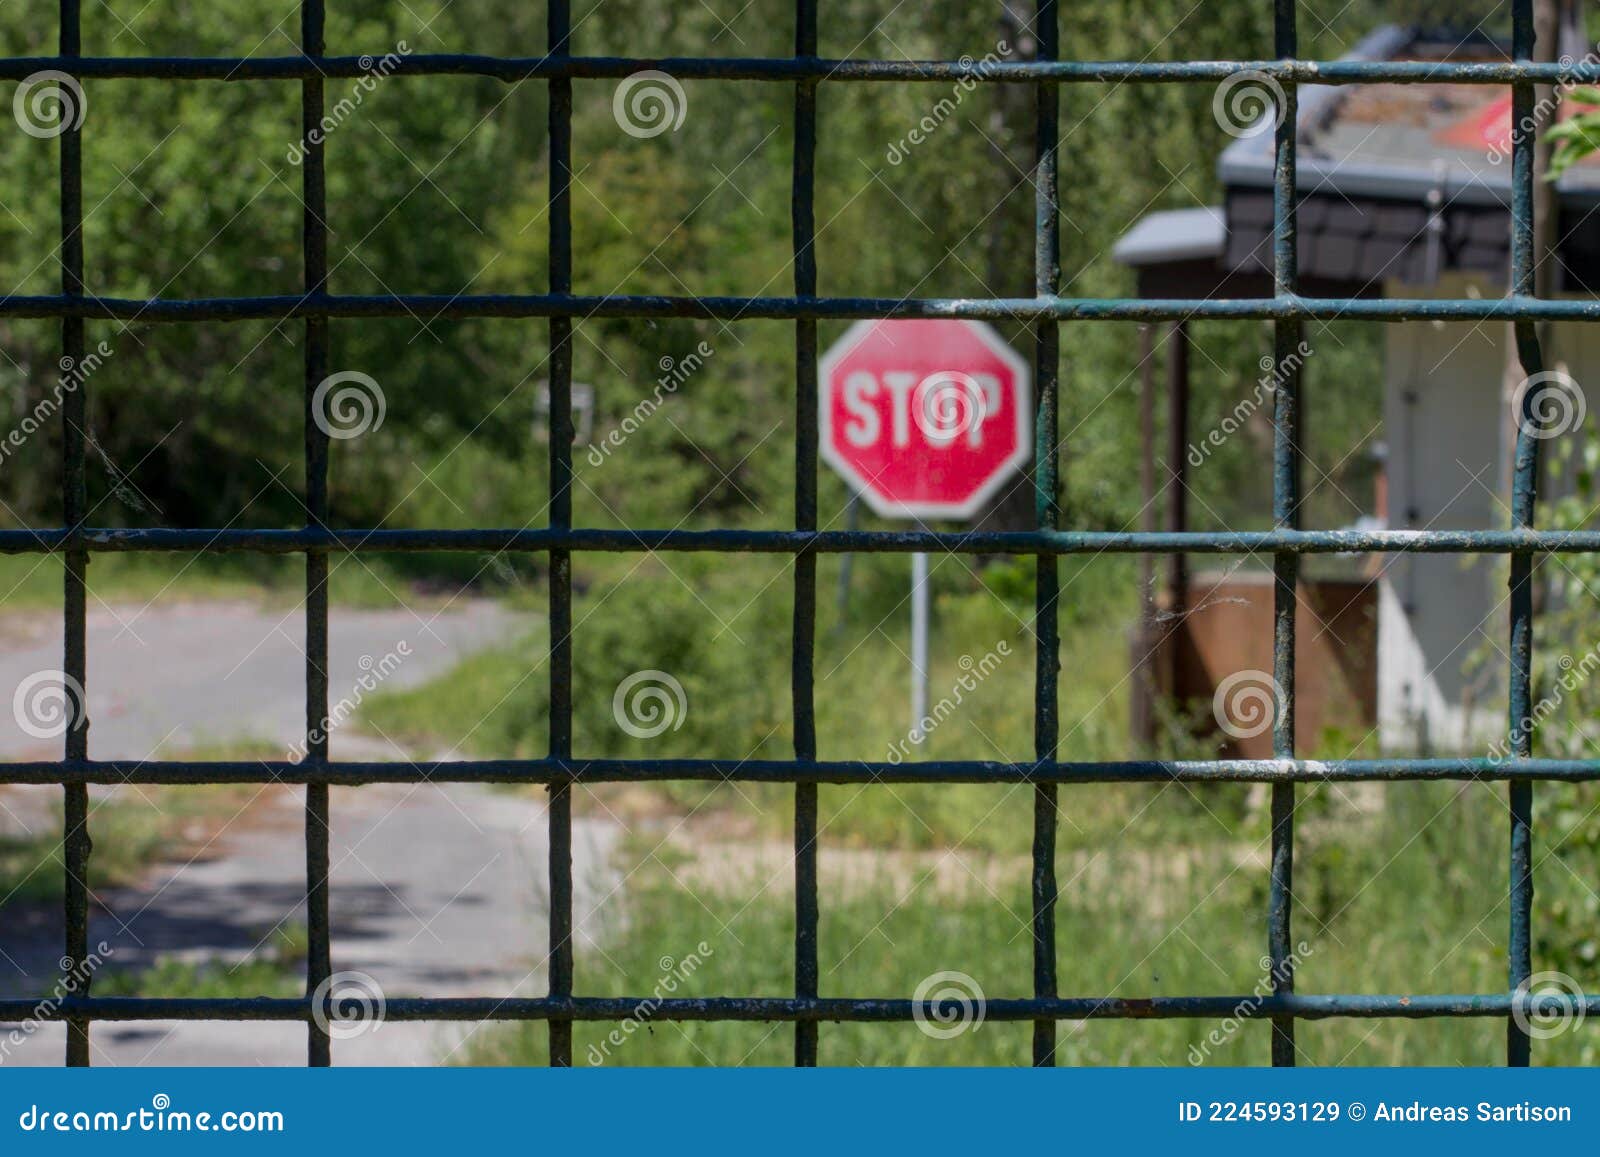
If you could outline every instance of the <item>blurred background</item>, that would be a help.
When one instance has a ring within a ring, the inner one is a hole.
[[[330,286],[336,294],[545,292],[548,282],[546,86],[405,74],[329,82],[327,104],[350,101],[327,142]],[[87,292],[130,299],[296,294],[301,288],[298,84],[88,80],[83,138]],[[816,253],[821,295],[1015,298],[1033,293],[1033,91],[1028,85],[826,84],[819,86]],[[794,524],[793,327],[788,322],[589,319],[574,324],[576,526],[786,529]],[[792,788],[683,784],[577,789],[578,994],[647,994],[671,976],[679,995],[780,995],[792,991]],[[574,750],[581,756],[790,757],[790,565],[783,557],[636,553],[574,556]],[[89,323],[89,523],[117,527],[295,527],[305,524],[301,323],[150,324]],[[334,759],[542,757],[548,746],[546,561],[541,555],[332,556]],[[1397,784],[1302,789],[1295,892],[1300,992],[1493,992],[1505,986],[1507,808],[1501,786]],[[609,79],[574,81],[573,276],[577,294],[789,295],[792,85],[684,80],[682,126],[647,137],[622,129]],[[92,990],[104,995],[292,995],[304,989],[300,793],[276,788],[94,789],[91,938],[110,949]],[[301,742],[303,569],[299,556],[95,555],[90,568],[89,751],[97,758],[281,757]],[[1263,788],[1174,784],[1062,790],[1058,946],[1064,994],[1249,993],[1262,985],[1269,815]],[[389,996],[544,992],[544,791],[419,785],[334,792],[334,967],[371,975]],[[822,993],[905,997],[943,969],[966,973],[991,999],[1031,993],[1028,788],[872,786],[822,789]],[[538,527],[548,520],[547,322],[416,317],[331,323],[333,369],[367,375],[382,391],[382,421],[332,445],[331,521],[349,527]],[[1247,408],[1272,348],[1269,323],[1200,321],[1185,326],[1188,447],[1233,418],[1235,428],[1171,487],[1170,329],[1122,322],[1061,327],[1062,528],[1136,531],[1182,498],[1191,530],[1271,527],[1271,406]],[[1200,558],[1174,588],[1168,560],[1105,555],[1062,559],[1061,759],[1209,758],[1242,750],[1212,712],[1219,639],[1243,668],[1270,654],[1269,559]],[[1215,85],[1062,85],[1062,294],[1135,296],[1142,272],[1112,249],[1151,214],[1226,204]],[[1034,560],[963,555],[932,558],[931,700],[950,699],[975,660],[1006,654],[910,758],[1024,760],[1033,757]],[[1396,354],[1459,336],[1341,321],[1307,326],[1306,528],[1415,524],[1390,511],[1388,407],[1438,364],[1396,369]],[[909,565],[903,554],[820,558],[816,701],[820,758],[878,760],[907,734]],[[60,956],[60,789],[0,787],[0,992],[47,993]],[[572,52],[606,56],[787,56],[793,51],[789,0],[578,0]],[[1270,58],[1272,6],[1235,0],[1105,0],[1062,10],[1062,55],[1093,60]],[[826,0],[820,54],[867,59],[1031,58],[1030,6],[996,0]],[[105,0],[84,10],[86,55],[282,56],[297,52],[297,7],[265,0]],[[328,11],[329,54],[542,53],[545,8],[516,0],[347,0]],[[1596,985],[1599,857],[1592,785],[1539,789],[1535,965]],[[18,132],[0,152],[0,277],[15,295],[57,292],[57,141]],[[1423,709],[1379,729],[1372,641],[1300,748],[1323,758],[1483,750],[1480,731]],[[1269,1029],[1184,1021],[1064,1024],[1062,1064],[1263,1063]],[[1498,1021],[1303,1023],[1305,1063],[1495,1063],[1504,1048]],[[1390,23],[1447,27],[1485,53],[1509,34],[1509,4],[1316,0],[1299,5],[1301,55],[1334,60]],[[304,1028],[266,1025],[97,1025],[95,1063],[302,1063]],[[607,1047],[604,1026],[577,1026],[579,1064],[785,1064],[792,1044],[785,1025],[661,1023]],[[908,1025],[824,1026],[824,1064],[1025,1064],[1028,1026],[993,1023],[944,1041]],[[386,1026],[334,1049],[340,1063],[542,1063],[544,1026]],[[0,691],[59,661],[61,566],[39,555],[0,558]],[[1447,647],[1456,694],[1504,719],[1503,564],[1450,558],[1417,597],[1471,582],[1485,600]],[[0,461],[0,525],[60,525],[60,422],[46,422]],[[0,417],[17,426],[57,388],[59,325],[0,318]],[[1596,642],[1587,562],[1547,575],[1540,687]],[[665,730],[622,727],[614,696],[639,671],[669,672],[682,693]],[[1560,698],[1539,736],[1544,753],[1584,753],[1600,695],[1582,686]],[[19,57],[54,53],[53,9],[0,6],[0,50]],[[1588,427],[1562,450],[1572,482],[1540,520],[1586,523]],[[821,470],[820,525],[888,530],[831,471]],[[1200,684],[1150,670],[1150,631],[1180,627]],[[1020,477],[977,520],[990,529],[1030,528],[1033,494]],[[1375,559],[1308,562],[1308,582],[1379,584]],[[60,743],[19,726],[0,735],[7,758],[55,757]],[[44,1025],[4,1059],[59,1064],[61,1033]],[[1594,1061],[1594,1045],[1579,1032],[1540,1043],[1539,1062]],[[1501,369],[1504,334],[1463,355]],[[1377,595],[1353,631],[1376,638]],[[996,325],[1030,359],[1026,328]],[[848,324],[821,323],[823,348]]]

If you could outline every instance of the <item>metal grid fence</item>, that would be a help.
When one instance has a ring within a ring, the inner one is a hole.
[[[1292,1066],[1297,1019],[1483,1017],[1506,1020],[1508,1064],[1528,1064],[1530,1039],[1513,1014],[1531,1005],[1531,813],[1533,782],[1600,780],[1600,761],[1531,759],[1532,567],[1536,553],[1600,551],[1600,531],[1542,532],[1533,528],[1538,445],[1527,395],[1516,451],[1510,530],[1357,533],[1301,530],[1297,347],[1304,320],[1502,319],[1513,322],[1524,372],[1542,370],[1536,320],[1600,320],[1600,303],[1534,297],[1534,134],[1517,134],[1512,163],[1512,277],[1507,297],[1493,300],[1312,300],[1296,294],[1296,84],[1439,83],[1510,85],[1515,124],[1534,124],[1536,84],[1600,82],[1600,65],[1535,63],[1532,0],[1513,0],[1513,60],[1501,63],[1299,61],[1294,0],[1275,0],[1275,60],[1159,63],[1061,61],[1056,0],[1035,0],[1037,59],[1003,63],[830,60],[817,57],[818,0],[796,0],[794,57],[644,59],[572,56],[570,0],[548,0],[548,52],[542,56],[409,55],[395,75],[472,75],[549,84],[549,292],[544,294],[340,296],[329,291],[322,118],[324,79],[364,75],[363,57],[325,55],[323,2],[301,3],[301,55],[267,58],[83,57],[79,0],[60,0],[59,56],[0,59],[0,79],[21,79],[50,68],[77,78],[300,81],[302,98],[304,293],[292,296],[165,300],[107,299],[84,292],[81,130],[60,136],[61,294],[0,299],[0,316],[61,319],[63,356],[82,361],[87,318],[179,323],[247,319],[303,319],[307,522],[301,530],[104,529],[85,526],[85,389],[69,392],[62,414],[64,528],[0,531],[0,552],[60,553],[65,559],[64,673],[86,685],[85,571],[91,551],[302,552],[306,558],[306,756],[302,762],[91,761],[83,702],[77,702],[61,760],[0,764],[0,783],[63,785],[67,971],[88,957],[89,784],[304,784],[309,953],[303,999],[95,998],[86,983],[46,1014],[67,1021],[66,1063],[88,1065],[90,1022],[183,1019],[302,1021],[308,1025],[310,1065],[330,1064],[327,1006],[312,995],[330,975],[329,786],[395,782],[511,782],[549,786],[549,995],[537,998],[390,999],[385,1014],[395,1020],[546,1020],[552,1065],[571,1064],[573,1021],[617,1021],[634,1014],[640,999],[573,996],[571,788],[576,783],[683,780],[793,783],[796,904],[794,996],[661,1000],[651,1016],[665,1020],[793,1021],[796,1065],[816,1065],[820,1021],[910,1021],[938,1002],[821,996],[818,965],[817,788],[820,783],[1032,784],[1035,797],[1032,881],[1033,995],[985,1002],[988,1019],[1032,1022],[1034,1064],[1052,1065],[1060,1019],[1270,1017],[1273,1064]],[[647,68],[682,77],[793,84],[793,297],[575,296],[570,203],[573,79],[625,77]],[[327,493],[328,436],[313,419],[313,392],[327,374],[329,321],[423,313],[445,317],[544,317],[550,327],[550,516],[540,530],[376,530],[332,527]],[[965,80],[1025,82],[1035,88],[1036,295],[1023,299],[866,299],[818,297],[813,213],[818,84]],[[1057,182],[1060,84],[1216,82],[1248,69],[1275,80],[1284,94],[1275,141],[1274,297],[1255,300],[1145,300],[1060,298]],[[795,529],[778,531],[589,530],[572,526],[571,319],[595,317],[785,318],[795,322]],[[1030,532],[822,532],[817,529],[817,319],[955,317],[1017,320],[1032,326],[1039,403],[1033,473],[1037,528]],[[328,760],[328,553],[439,550],[541,553],[549,555],[551,749],[544,759],[405,764]],[[829,551],[1031,554],[1038,561],[1034,762],[819,762],[813,701],[817,555]],[[1295,992],[1290,929],[1296,783],[1434,779],[1507,781],[1510,807],[1508,986],[1502,993],[1450,995],[1310,995]],[[1284,380],[1274,394],[1273,531],[1255,533],[1092,533],[1060,529],[1056,470],[1059,330],[1063,321],[1271,319]],[[792,698],[795,758],[783,761],[581,759],[572,754],[572,552],[755,551],[793,556]],[[1056,800],[1061,785],[1173,781],[1271,784],[1270,888],[1266,924],[1274,991],[1264,998],[1233,995],[1133,998],[1060,995],[1054,921]],[[1274,560],[1274,676],[1283,690],[1271,760],[1076,762],[1058,760],[1058,557],[1066,553],[1270,553]],[[1498,553],[1511,557],[1509,758],[1301,761],[1294,750],[1295,592],[1301,555],[1352,551]],[[38,1000],[0,999],[0,1019],[39,1015]],[[1600,1011],[1600,994],[1574,998],[1585,1012]]]

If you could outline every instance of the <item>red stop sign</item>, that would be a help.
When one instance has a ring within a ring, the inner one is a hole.
[[[880,515],[888,517],[969,519],[1031,455],[1031,377],[1028,365],[986,324],[961,318],[858,321],[825,355],[820,366],[820,453]]]

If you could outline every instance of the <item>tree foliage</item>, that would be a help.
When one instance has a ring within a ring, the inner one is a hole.
[[[141,297],[292,295],[302,288],[298,83],[273,81],[175,82],[88,80],[84,135],[86,285],[94,295]],[[815,212],[821,293],[887,296],[1013,296],[1033,291],[1032,88],[1027,85],[822,84]],[[340,293],[543,292],[548,286],[546,85],[404,75],[403,70],[367,91],[326,141],[332,291]],[[612,80],[574,82],[573,278],[578,293],[786,295],[792,291],[790,199],[793,91],[788,84],[688,81],[682,129],[643,140],[619,129]],[[114,352],[88,381],[93,522],[138,525],[291,525],[303,521],[301,324],[135,322],[90,325]],[[547,483],[538,394],[548,371],[548,327],[541,319],[452,322],[425,317],[332,325],[333,367],[370,373],[386,397],[382,428],[333,448],[333,506],[342,524],[540,524]],[[574,327],[576,379],[596,387],[596,437],[619,427],[673,365],[704,341],[716,352],[600,467],[578,450],[580,522],[783,526],[792,522],[794,347],[789,323],[586,319]],[[1062,85],[1062,292],[1075,295],[1130,295],[1132,278],[1108,259],[1112,243],[1148,211],[1216,202],[1215,156],[1227,141],[1211,114],[1211,85]],[[1064,498],[1075,526],[1125,526],[1138,517],[1138,344],[1134,325],[1070,324],[1062,328]],[[592,55],[786,55],[793,51],[789,0],[703,5],[607,0],[576,6],[573,50]],[[822,53],[865,58],[1024,58],[1035,50],[1026,5],[943,0],[912,6],[840,0],[826,5]],[[1107,59],[1258,58],[1271,54],[1269,5],[1156,3],[1078,5],[1062,13],[1064,55]],[[544,49],[543,7],[514,0],[460,0],[423,6],[355,0],[329,12],[329,53],[474,51],[535,56]],[[296,51],[297,22],[262,0],[217,0],[85,11],[86,53],[287,55]],[[1320,353],[1308,372],[1313,458],[1341,490],[1360,492],[1363,457],[1354,452],[1376,421],[1375,337],[1355,327],[1313,340]],[[15,294],[57,291],[58,141],[17,134],[0,157],[0,270]],[[1202,430],[1253,388],[1265,334],[1252,322],[1196,326],[1195,423]],[[17,421],[55,387],[60,333],[52,322],[0,321],[0,399]],[[1210,519],[1265,519],[1267,480],[1260,430],[1231,444],[1194,484]],[[3,463],[0,496],[17,522],[59,518],[54,424]],[[1372,26],[1378,5],[1361,1],[1301,23],[1305,53],[1336,55]],[[8,53],[50,53],[55,29],[14,5],[0,11],[0,46]],[[823,480],[824,520],[839,518],[847,497],[842,482]],[[932,131],[895,161],[893,147],[937,108]],[[1332,492],[1311,495],[1334,524],[1355,516]],[[361,82],[328,79],[329,107]],[[1027,327],[1008,325],[1005,336],[1031,352]],[[824,345],[843,330],[824,323]]]

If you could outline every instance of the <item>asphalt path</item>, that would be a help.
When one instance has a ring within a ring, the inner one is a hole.
[[[522,996],[545,991],[547,830],[543,798],[478,786],[419,783],[338,789],[332,793],[330,906],[335,970],[367,977],[385,999],[400,996]],[[301,740],[304,715],[304,625],[297,610],[240,603],[193,603],[153,608],[94,607],[88,621],[90,749],[95,758],[175,757],[196,747],[245,739],[290,747]],[[154,868],[138,888],[94,892],[89,942],[106,945],[117,968],[146,965],[158,957],[237,962],[269,950],[275,929],[304,921],[303,793],[292,786],[268,786],[195,853],[188,849]],[[440,612],[335,610],[330,621],[330,702],[354,701],[379,671],[384,685],[404,688],[435,677],[476,649],[517,636],[529,623],[487,600],[459,600]],[[292,1023],[97,1024],[92,1031],[93,1063],[123,1065],[304,1064],[307,1029]],[[49,702],[18,701],[12,689],[61,666],[59,618],[0,623],[0,693],[13,695],[12,711],[0,706],[0,758],[58,755],[61,740],[48,735]],[[54,907],[0,904],[0,994],[48,996],[60,979],[61,915]],[[389,1023],[334,1042],[335,1064],[431,1064],[459,1059],[473,1025]],[[581,820],[574,825],[574,885],[579,939],[598,935],[599,915],[617,886],[610,862],[618,828],[610,823]],[[50,810],[59,788],[10,788],[0,795],[0,833],[22,834],[56,822]],[[460,757],[456,751],[413,751],[344,723],[331,729],[334,758],[392,759]],[[0,1025],[0,1064],[61,1064],[64,1029],[47,1023],[10,1045],[12,1025]],[[136,802],[132,787],[94,790],[95,802],[114,792]]]

